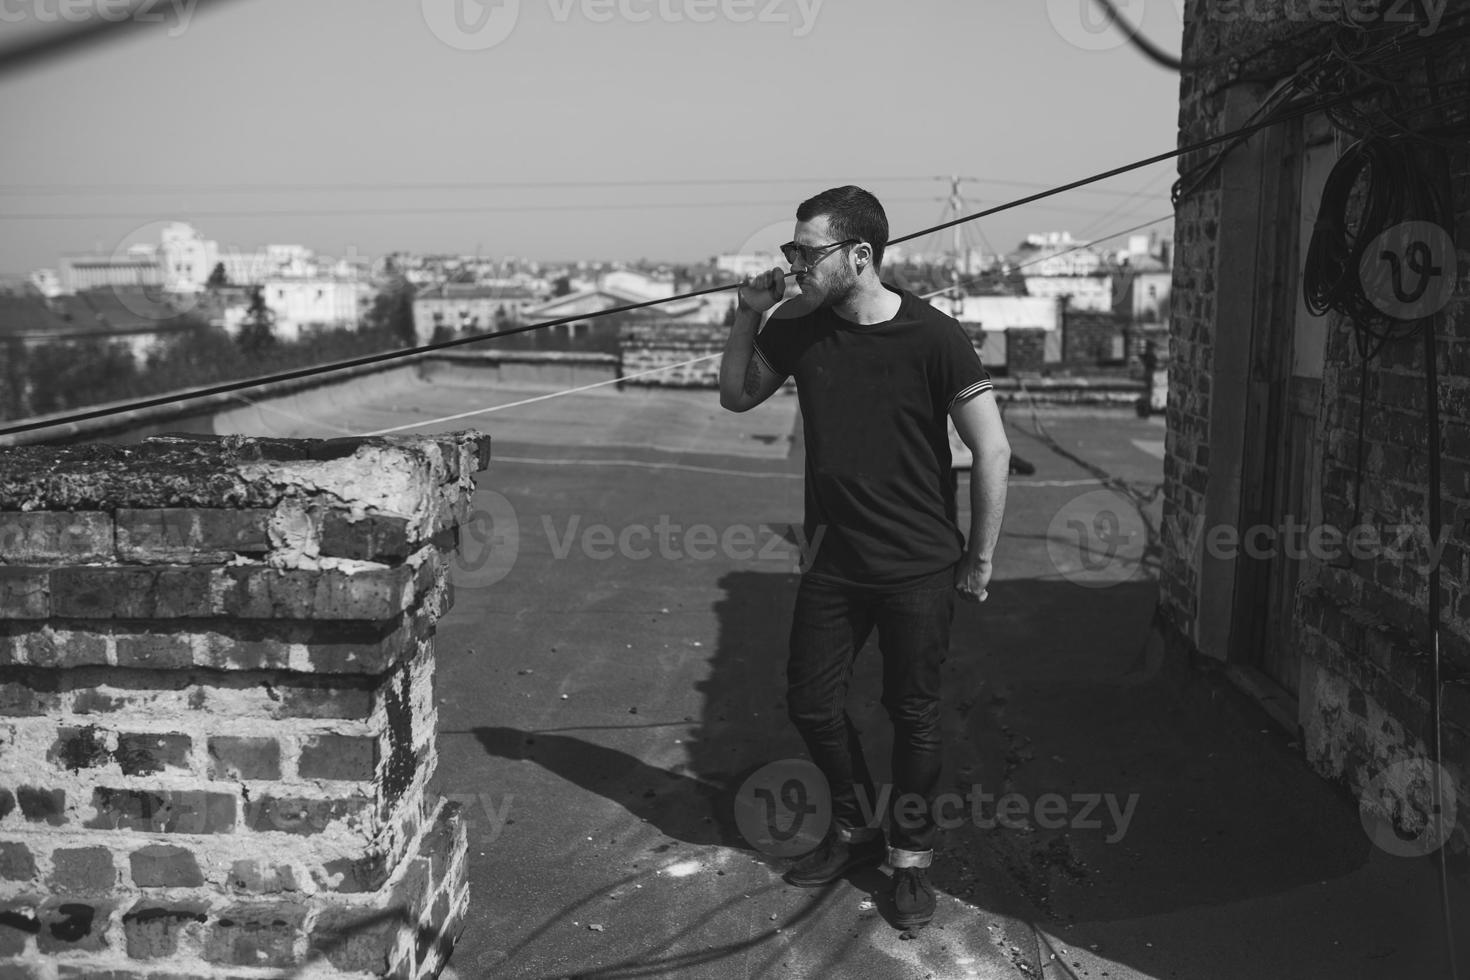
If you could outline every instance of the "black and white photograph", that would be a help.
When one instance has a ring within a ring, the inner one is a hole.
[[[0,980],[1470,980],[1470,5],[1429,0],[0,0]]]

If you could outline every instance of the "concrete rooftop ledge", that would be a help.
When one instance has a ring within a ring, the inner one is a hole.
[[[0,511],[64,511],[175,507],[228,508],[273,507],[289,496],[310,490],[292,464],[314,475],[317,489],[349,507],[412,509],[412,502],[393,493],[407,488],[407,471],[421,471],[429,482],[417,484],[422,494],[430,487],[467,478],[489,465],[489,436],[472,433],[432,438],[409,436],[296,440],[225,437],[168,436],[151,438],[137,445],[90,444],[66,446],[23,446],[0,451]]]

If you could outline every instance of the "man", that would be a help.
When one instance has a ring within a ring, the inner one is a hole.
[[[779,268],[744,280],[721,365],[721,406],[741,413],[765,401],[790,376],[795,377],[806,437],[805,533],[817,549],[799,584],[790,637],[788,712],[832,790],[833,827],[819,846],[787,872],[789,883],[809,887],[827,883],[858,867],[886,862],[893,868],[898,926],[917,929],[931,921],[936,901],[927,880],[936,834],[932,810],[941,771],[940,689],[955,596],[984,602],[1003,511],[1010,450],[988,375],[959,324],[911,293],[884,285],[878,278],[889,226],[877,198],[856,186],[826,190],[798,207],[794,241],[783,247],[801,294],[780,308],[757,337],[762,316],[783,298],[786,280]],[[883,703],[895,728],[886,854],[877,794],[845,702],[853,660],[876,627],[883,663]],[[947,415],[973,455],[969,545],[955,523]]]

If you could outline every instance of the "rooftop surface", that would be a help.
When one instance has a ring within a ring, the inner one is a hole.
[[[1352,799],[1311,772],[1291,736],[1219,676],[1163,661],[1148,640],[1156,593],[1144,549],[1161,507],[1155,497],[1139,513],[1117,498],[1121,547],[1080,549],[1075,514],[1096,512],[1102,472],[1148,494],[1161,481],[1163,422],[1122,412],[1009,411],[1013,451],[1036,465],[1034,475],[1013,478],[989,602],[958,607],[947,678],[945,786],[957,792],[1016,793],[1024,812],[1000,826],[985,809],[945,833],[932,876],[940,894],[936,921],[909,940],[892,925],[886,870],[862,871],[821,890],[792,889],[779,876],[787,861],[752,848],[735,824],[733,797],[746,776],[768,763],[804,754],[785,714],[782,681],[798,551],[782,534],[802,517],[802,450],[794,396],[780,395],[744,416],[722,412],[712,391],[602,390],[536,401],[551,389],[481,391],[445,384],[377,395],[366,385],[331,417],[293,418],[289,403],[256,414],[253,434],[330,436],[516,402],[518,406],[414,431],[483,428],[494,440],[456,572],[456,604],[438,628],[439,789],[464,804],[470,823],[471,919],[447,972],[463,980],[590,978],[1134,978],[1226,980],[1443,977],[1436,882],[1430,860],[1396,858],[1371,845]],[[850,702],[880,781],[887,769],[888,729],[879,698],[876,646],[859,656]]]

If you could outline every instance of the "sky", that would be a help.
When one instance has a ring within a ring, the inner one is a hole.
[[[1168,150],[1176,145],[1178,77],[1138,55],[1087,0],[488,0],[48,0],[0,0],[0,51],[51,31],[72,29],[88,8],[138,19],[103,40],[0,75],[0,273],[26,272],[74,252],[112,253],[133,240],[156,240],[161,222],[186,220],[226,249],[253,250],[270,243],[303,244],[326,256],[376,256],[395,250],[566,259],[698,261],[760,241],[785,240],[798,202],[827,187],[857,182],[884,201],[893,238],[938,222],[955,174],[971,212]],[[1169,213],[1170,161],[975,222],[970,244],[1007,251],[1028,233],[1061,230],[1092,239]],[[1165,50],[1178,51],[1182,26],[1173,0],[1133,0],[1122,5]]]

